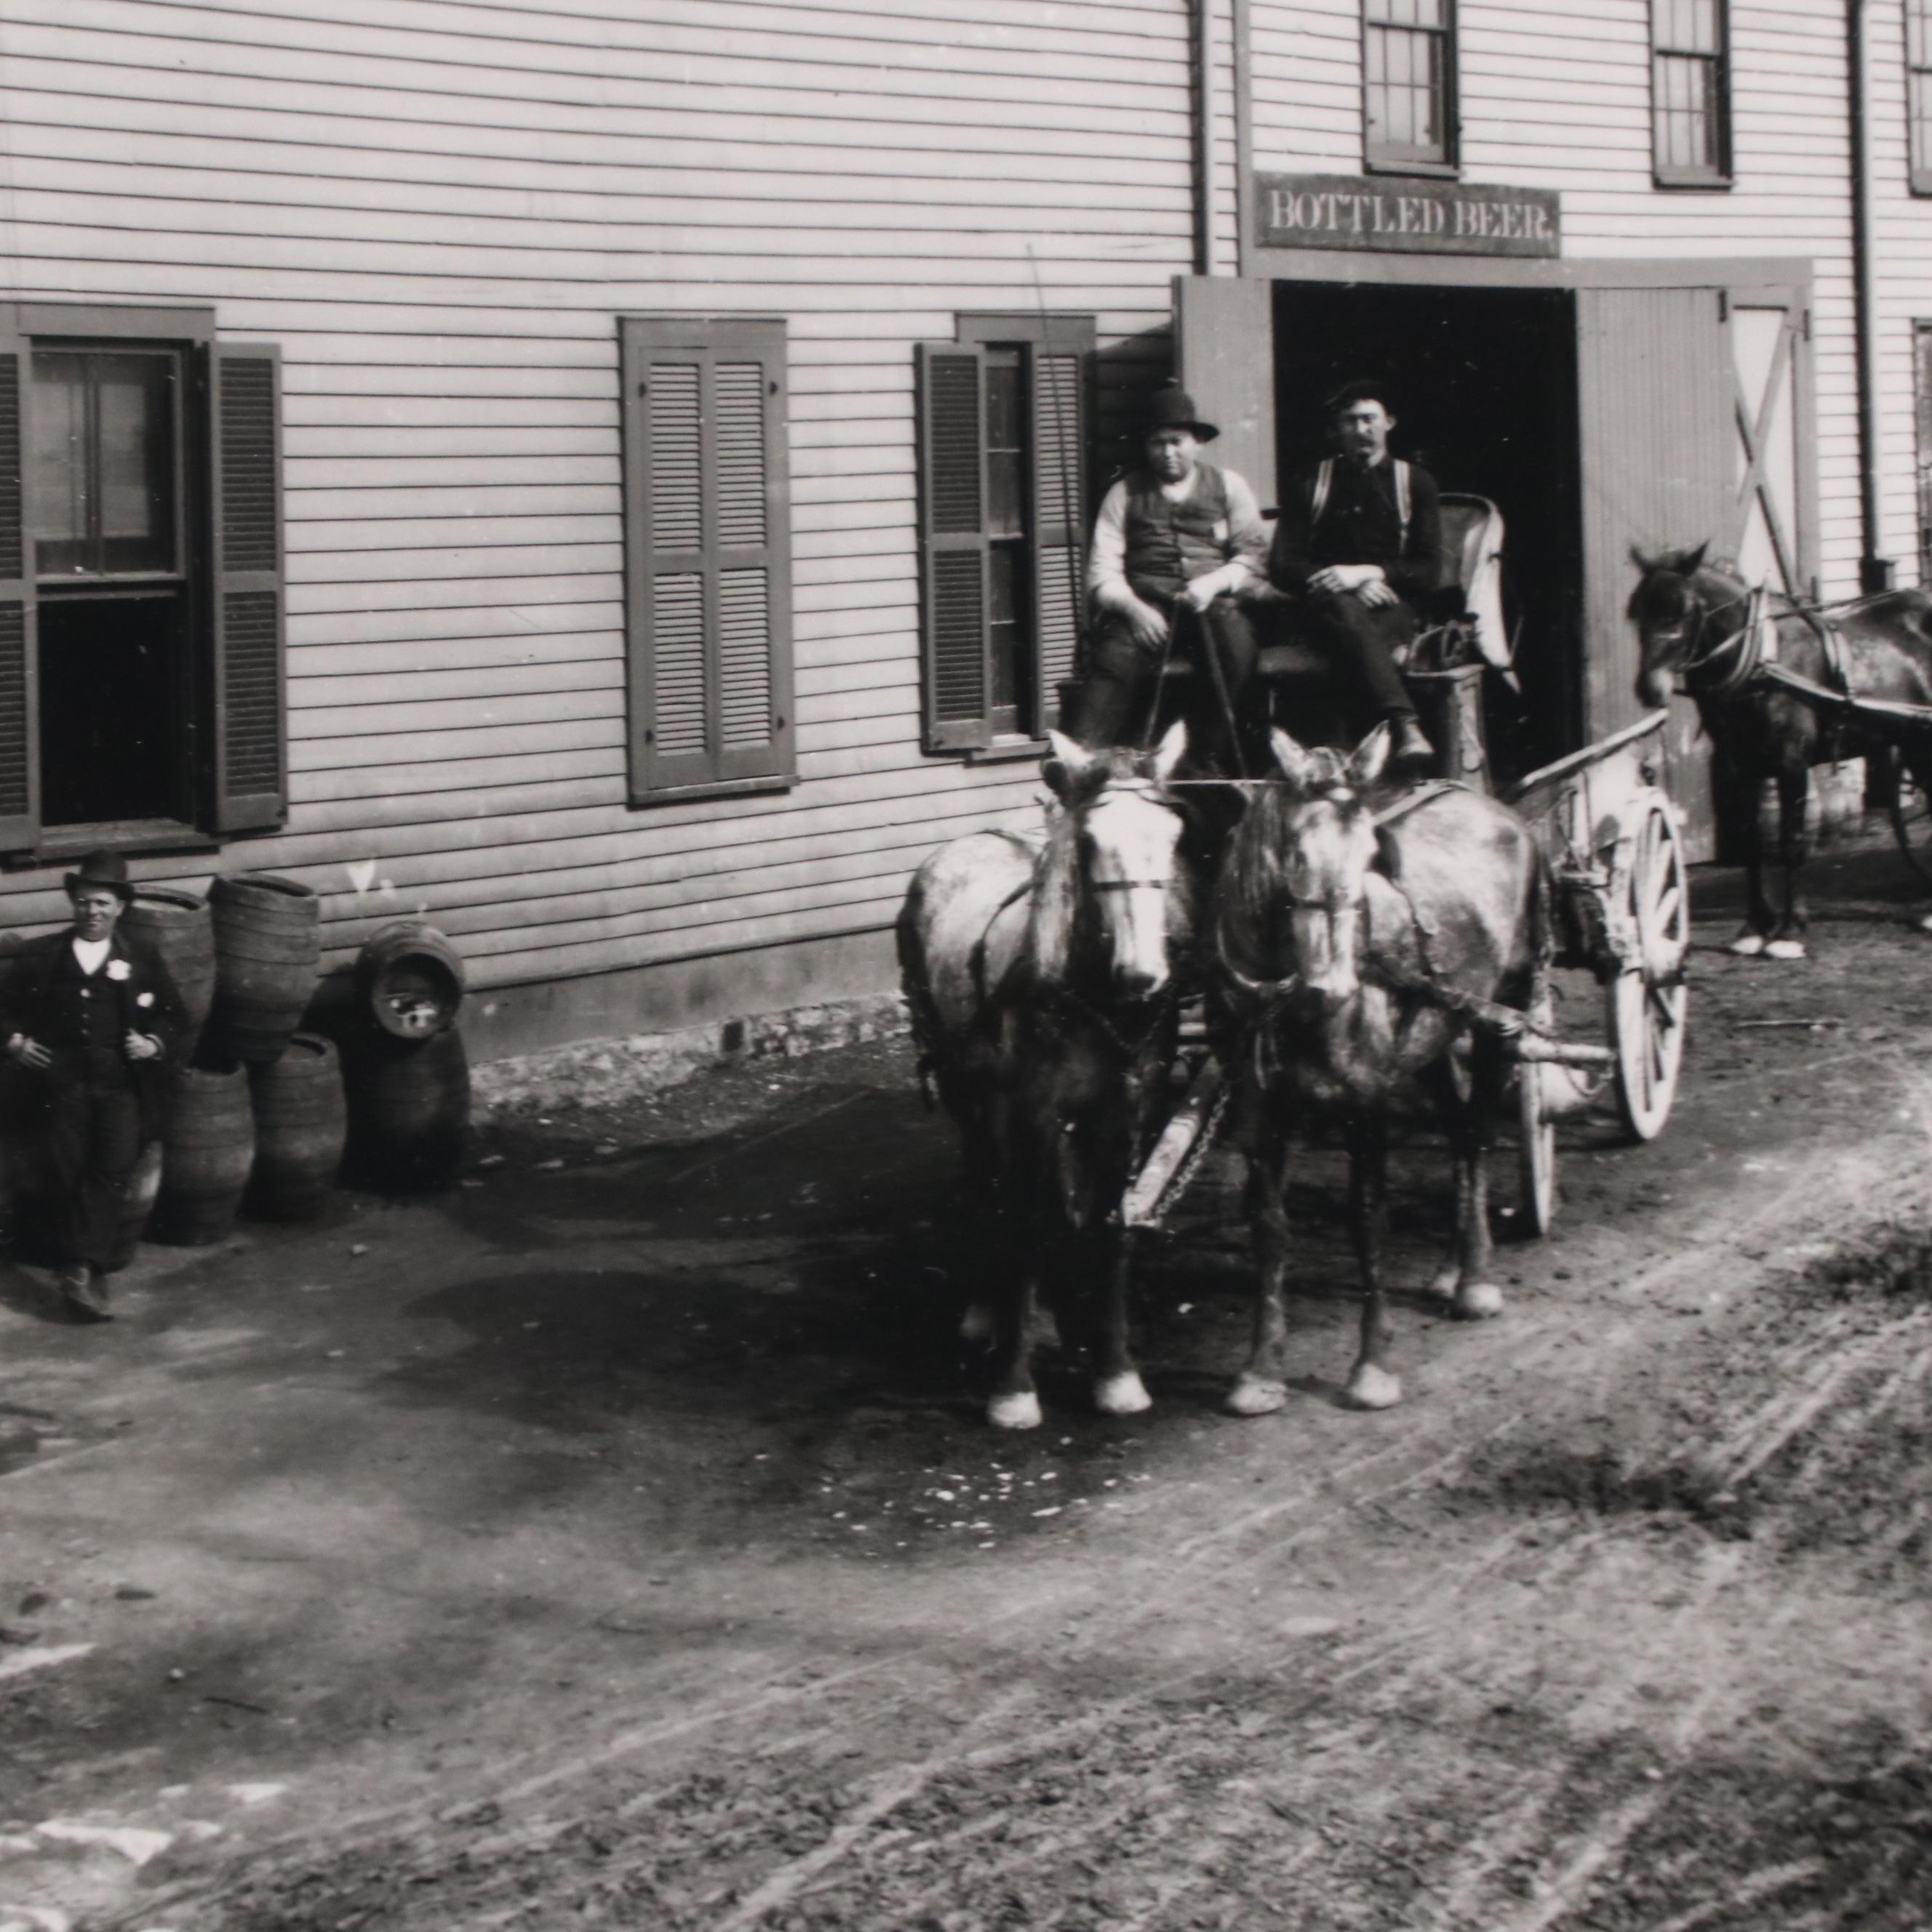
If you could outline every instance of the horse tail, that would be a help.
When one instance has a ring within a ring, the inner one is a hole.
[[[926,951],[919,933],[917,916],[922,883],[916,878],[895,923],[896,946],[900,968],[902,991],[907,1005],[910,1033],[918,1053],[915,1073],[923,1103],[928,1113],[937,1109],[933,1080],[936,1069],[936,1051],[940,1030],[938,1016],[932,996]]]

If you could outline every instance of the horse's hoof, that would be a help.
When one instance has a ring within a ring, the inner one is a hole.
[[[1755,958],[1766,952],[1768,942],[1763,934],[1750,931],[1741,934],[1730,944],[1726,950],[1733,956],[1742,958]]]
[[[1428,1284],[1426,1292],[1435,1298],[1447,1300],[1456,1296],[1462,1281],[1461,1264],[1453,1261],[1446,1264],[1438,1271]]]
[[[1015,1431],[1039,1428],[1043,1418],[1037,1394],[1029,1390],[1017,1394],[1006,1394],[994,1397],[987,1407],[988,1421],[997,1427]]]
[[[962,1316],[958,1331],[961,1340],[970,1344],[989,1345],[995,1336],[996,1326],[992,1311],[986,1304],[976,1301],[969,1305]]]
[[[1094,1399],[1096,1409],[1103,1414],[1120,1416],[1142,1414],[1151,1408],[1151,1400],[1138,1372],[1131,1370],[1100,1379],[1095,1388]]]
[[[1374,1364],[1366,1364],[1358,1367],[1351,1378],[1345,1394],[1349,1406],[1368,1411],[1385,1409],[1399,1403],[1402,1392],[1398,1377]]]
[[[1288,1394],[1284,1382],[1244,1376],[1240,1378],[1225,1399],[1224,1406],[1228,1413],[1242,1418],[1253,1418],[1276,1412],[1286,1406]]]
[[[1932,911],[1920,916],[1915,922],[1915,929],[1922,933],[1932,934]]]
[[[1504,1306],[1504,1298],[1501,1289],[1492,1283],[1478,1282],[1462,1284],[1456,1293],[1452,1304],[1452,1312],[1460,1318],[1475,1320],[1490,1318],[1501,1314]]]
[[[1807,956],[1807,950],[1804,941],[1792,939],[1780,938],[1771,940],[1764,947],[1765,957],[1784,962],[1802,959]]]

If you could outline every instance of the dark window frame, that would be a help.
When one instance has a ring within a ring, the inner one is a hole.
[[[1651,125],[1654,186],[1660,189],[1712,191],[1728,190],[1735,183],[1735,161],[1732,124],[1732,65],[1729,0],[1711,0],[1715,21],[1715,47],[1707,49],[1678,46],[1664,38],[1664,14],[1684,0],[1650,0]],[[1709,102],[1708,132],[1714,155],[1706,162],[1687,165],[1667,160],[1663,135],[1666,111],[1664,94],[1666,63],[1694,64],[1706,76]]]
[[[1905,0],[1904,16],[1906,106],[1909,191],[1916,196],[1932,196],[1932,0]]]
[[[1360,16],[1360,100],[1364,171],[1368,173],[1448,179],[1459,179],[1461,174],[1457,0],[1441,0],[1442,22],[1437,26],[1375,16],[1389,11],[1390,0],[1363,0]],[[1372,118],[1372,49],[1378,34],[1411,36],[1434,44],[1438,68],[1432,85],[1441,130],[1441,152],[1435,156],[1400,152],[1394,143],[1377,142]]]
[[[288,811],[285,586],[278,351],[274,344],[221,340],[212,308],[100,302],[0,302],[0,348],[10,381],[17,376],[17,467],[1,480],[9,533],[17,536],[21,572],[0,587],[23,657],[10,662],[7,745],[14,771],[0,774],[0,866],[29,869],[99,845],[129,852],[208,851],[238,835],[280,830]],[[40,350],[166,351],[175,358],[175,570],[40,574],[35,550],[33,464],[34,356]],[[44,818],[38,619],[41,612],[160,593],[175,597],[181,656],[171,670],[178,698],[169,813],[137,818],[47,825]]]

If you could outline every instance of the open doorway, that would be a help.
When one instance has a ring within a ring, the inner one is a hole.
[[[1577,748],[1585,740],[1582,657],[1584,613],[1574,296],[1563,290],[1406,286],[1276,280],[1273,289],[1278,472],[1285,483],[1328,454],[1324,402],[1344,380],[1370,374],[1388,381],[1398,397],[1395,452],[1425,466],[1444,491],[1479,494],[1496,501],[1504,518],[1505,614],[1516,640],[1520,700],[1493,679],[1487,706],[1491,753],[1498,777],[1507,779]]]

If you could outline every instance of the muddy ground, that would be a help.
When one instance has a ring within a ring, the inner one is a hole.
[[[1864,854],[1824,867],[1813,960],[1796,967],[1726,958],[1728,877],[1700,876],[1691,1042],[1677,1114],[1656,1144],[1622,1145],[1607,1118],[1564,1130],[1558,1231],[1502,1253],[1510,1307],[1493,1324],[1456,1326],[1413,1294],[1397,1310],[1405,1404],[1372,1417],[1339,1407],[1355,1313],[1330,1153],[1306,1170],[1301,1378],[1284,1414],[1237,1423],[1216,1406],[1240,1353],[1248,1277],[1232,1157],[1212,1162],[1142,1271],[1140,1335],[1155,1411],[1105,1421],[1055,1372],[1039,1434],[998,1437],[980,1424],[952,1324],[975,1253],[947,1130],[921,1109],[904,1043],[730,1071],[647,1104],[487,1136],[464,1187],[428,1204],[346,1196],[316,1228],[250,1228],[220,1252],[143,1251],[111,1329],[64,1325],[34,1273],[0,1274],[0,1932],[438,1932],[459,1928],[1448,1928],[1472,1932],[1776,1932],[1932,1924],[1932,1277],[1928,1198],[1932,940],[1911,934],[1897,861]],[[1424,1281],[1447,1237],[1442,1159],[1418,1142],[1398,1166],[1398,1279]],[[1594,1001],[1573,986],[1564,1024],[1588,1031]]]

